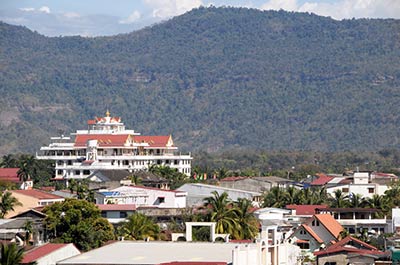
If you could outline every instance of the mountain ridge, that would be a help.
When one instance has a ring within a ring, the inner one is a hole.
[[[396,130],[400,119],[397,104],[399,98],[400,60],[400,21],[391,19],[362,19],[337,21],[311,14],[280,11],[264,11],[242,8],[212,8],[196,9],[167,21],[135,32],[108,37],[85,38],[81,37],[46,37],[21,27],[0,23],[0,49],[7,52],[1,53],[0,90],[3,96],[0,100],[0,150],[4,153],[37,150],[41,144],[48,144],[50,135],[72,132],[83,127],[86,120],[103,114],[108,107],[114,115],[121,116],[128,127],[144,134],[172,134],[177,144],[185,149],[214,151],[232,148],[253,148],[271,150],[316,150],[320,151],[369,150],[384,148],[398,148],[400,133]]]

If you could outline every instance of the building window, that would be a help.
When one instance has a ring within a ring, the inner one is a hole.
[[[344,192],[348,193],[349,192],[349,188],[342,188],[342,192]]]
[[[80,170],[75,170],[75,175],[80,175]]]
[[[68,160],[67,164],[70,165],[72,165],[72,161],[70,160]]]
[[[86,175],[90,175],[90,170],[83,170],[83,174]]]
[[[165,203],[165,197],[158,197],[159,204],[160,203]]]
[[[126,218],[127,217],[127,213],[125,212],[121,212],[119,214],[121,219],[122,218]]]
[[[106,218],[107,218],[107,213],[103,211],[101,213],[101,217]]]
[[[368,193],[374,193],[374,188],[368,188]]]

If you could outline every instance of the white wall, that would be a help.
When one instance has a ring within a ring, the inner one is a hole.
[[[66,245],[66,246],[56,250],[49,254],[37,260],[37,265],[54,265],[59,261],[75,256],[80,254],[79,250],[71,243],[71,244]]]
[[[127,186],[123,186],[110,191],[118,191],[126,195],[125,204],[135,204],[138,206],[155,206],[161,208],[186,208],[186,193],[182,192],[177,192],[157,189],[141,187]],[[128,195],[129,193],[136,194],[134,193],[146,194],[146,197],[137,198],[132,195],[130,198]],[[160,198],[164,198],[164,202],[160,202]]]

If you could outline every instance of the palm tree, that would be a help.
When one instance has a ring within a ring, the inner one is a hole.
[[[225,192],[220,195],[217,191],[212,191],[213,196],[204,199],[204,206],[208,209],[208,213],[207,217],[208,221],[212,222],[216,222],[216,233],[222,233],[220,234],[226,233],[230,234],[234,237],[239,237],[238,230],[240,226],[236,214],[236,210],[232,202],[229,198],[228,194]]]
[[[252,203],[251,201],[247,199],[239,198],[237,203],[236,206],[236,213],[240,227],[239,233],[240,239],[253,239],[257,236],[258,232],[258,228],[259,224],[257,218],[253,215],[252,210]]]
[[[25,233],[25,240],[26,245],[28,245],[31,238],[33,234],[34,229],[33,224],[34,223],[30,220],[27,220],[25,223],[23,229],[24,227]]]
[[[335,208],[346,208],[348,205],[348,196],[343,193],[342,190],[338,189],[334,191],[333,196],[331,195],[329,199],[328,199],[330,203],[330,207]]]
[[[371,198],[367,198],[365,204],[367,207],[375,209],[381,210],[380,212],[374,213],[374,217],[380,218],[384,216],[389,210],[389,201],[388,203],[387,197],[376,194],[374,194]]]
[[[153,239],[157,239],[159,232],[159,227],[153,220],[146,216],[140,213],[135,213],[128,217],[126,222],[121,223],[119,230],[119,234],[131,240],[144,240],[148,238]]]
[[[354,208],[364,207],[363,206],[365,203],[365,201],[362,196],[363,195],[352,193],[351,194],[349,197],[349,207]]]
[[[263,203],[262,206],[265,207],[274,207],[281,208],[285,206],[286,206],[287,193],[286,192],[284,189],[277,186],[271,188],[264,197]]]
[[[10,154],[8,155],[4,155],[1,160],[0,165],[0,167],[5,168],[14,168],[18,167],[18,161],[15,156],[15,155]]]
[[[18,247],[15,243],[7,244],[3,244],[3,243],[0,245],[1,249],[0,254],[1,252],[0,259],[0,265],[19,265],[21,262],[23,258],[24,253],[23,249]]]
[[[0,218],[4,218],[7,213],[11,211],[14,211],[14,207],[17,206],[22,206],[22,204],[14,197],[13,197],[11,192],[5,191],[7,192],[2,193],[0,199]]]
[[[24,182],[31,179],[32,177],[36,175],[37,167],[37,162],[34,156],[32,155],[21,155],[20,159],[20,163],[18,173],[19,180]]]
[[[291,186],[286,189],[286,199],[285,203],[288,204],[300,204],[301,200],[301,192],[299,190],[292,186]]]

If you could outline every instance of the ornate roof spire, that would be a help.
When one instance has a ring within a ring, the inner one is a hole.
[[[108,109],[107,109],[106,113],[106,117],[110,117],[110,113]]]

